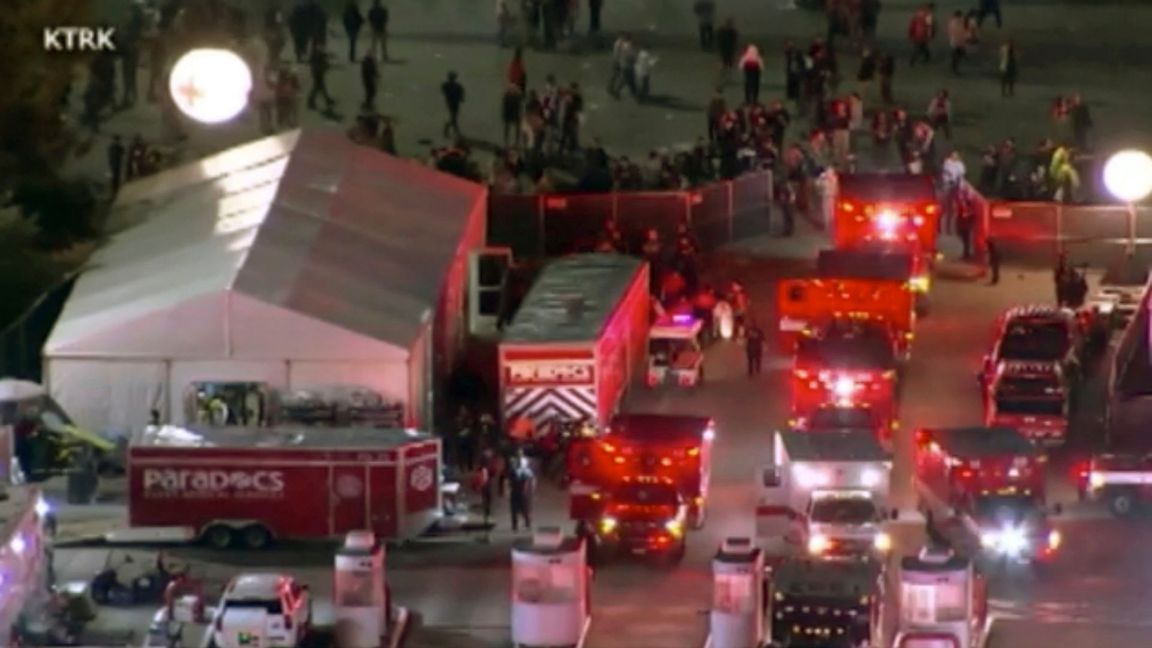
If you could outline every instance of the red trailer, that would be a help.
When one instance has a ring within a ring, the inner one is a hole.
[[[437,438],[412,430],[314,428],[310,429],[238,428],[190,430],[165,426],[148,428],[134,438],[128,452],[129,522],[134,529],[123,538],[201,539],[217,549],[238,545],[259,549],[280,538],[314,539],[343,537],[348,531],[368,529],[383,539],[405,539],[421,534],[435,523],[441,511],[440,488],[440,443]]]
[[[647,350],[650,311],[648,266],[642,261],[621,255],[597,253],[568,256],[549,264],[538,277],[511,323],[506,327],[499,348],[500,387],[504,421],[525,418],[537,429],[550,422],[594,422],[602,425],[610,419],[635,376],[643,371]]]

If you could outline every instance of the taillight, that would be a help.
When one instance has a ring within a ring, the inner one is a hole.
[[[284,615],[284,623],[285,629],[290,630],[293,628],[293,623],[291,615]]]
[[[798,378],[802,380],[808,380],[810,373],[806,370],[801,369],[799,370],[795,370],[794,375]]]
[[[961,477],[964,479],[971,479],[974,475],[974,471],[970,469],[964,469],[961,473]]]

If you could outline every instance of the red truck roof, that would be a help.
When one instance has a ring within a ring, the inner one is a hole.
[[[916,267],[916,257],[906,252],[906,246],[902,247],[890,243],[878,242],[869,242],[857,248],[820,251],[817,260],[817,273],[822,279],[851,278],[906,281],[914,276]]]
[[[1013,428],[1003,427],[967,427],[963,428],[948,428],[922,429],[917,432],[917,439],[923,442],[934,442],[947,454],[960,459],[968,459],[991,458],[1009,456],[1035,456],[1041,454],[1041,450],[1026,437]]]
[[[934,182],[930,175],[865,173],[843,174],[838,177],[839,194],[843,198],[871,202],[912,202],[916,201],[935,202],[937,198]]]
[[[623,414],[613,417],[609,427],[609,433],[613,438],[629,441],[676,444],[699,443],[707,436],[708,430],[714,426],[713,419],[706,417],[678,415],[652,414]]]

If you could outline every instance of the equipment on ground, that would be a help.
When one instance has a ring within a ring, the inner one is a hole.
[[[559,646],[582,646],[591,622],[590,599],[591,569],[587,566],[586,545],[580,538],[564,537],[559,528],[539,528],[531,538],[514,541],[512,552],[512,588],[511,627],[512,643],[517,648],[547,648]]]
[[[341,648],[378,648],[388,633],[390,625],[390,604],[385,575],[385,550],[371,531],[352,531],[346,537],[344,543],[336,552],[334,569],[335,573],[333,597],[337,627],[341,628]]]
[[[712,562],[713,584],[713,601],[710,614],[709,637],[711,648],[758,648],[764,644],[767,637],[767,629],[765,625],[765,592],[764,581],[765,565],[763,551],[754,546],[750,538],[729,538],[724,541]]]
[[[897,595],[899,619],[894,645],[906,648],[978,648],[986,632],[987,595],[983,576],[976,571],[972,560],[959,556],[947,549],[925,548],[916,556],[905,557],[901,560]]]

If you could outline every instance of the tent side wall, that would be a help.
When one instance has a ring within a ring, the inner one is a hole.
[[[413,428],[431,430],[433,425],[437,403],[434,399],[434,391],[437,386],[434,363],[433,334],[434,326],[428,325],[424,330],[411,352],[406,364],[404,377],[407,390],[405,399],[406,407],[406,425]]]
[[[164,413],[169,400],[169,363],[162,360],[99,358],[51,357],[45,359],[46,387],[68,415],[81,426],[118,434],[126,434],[147,424],[151,410],[156,409]]]

